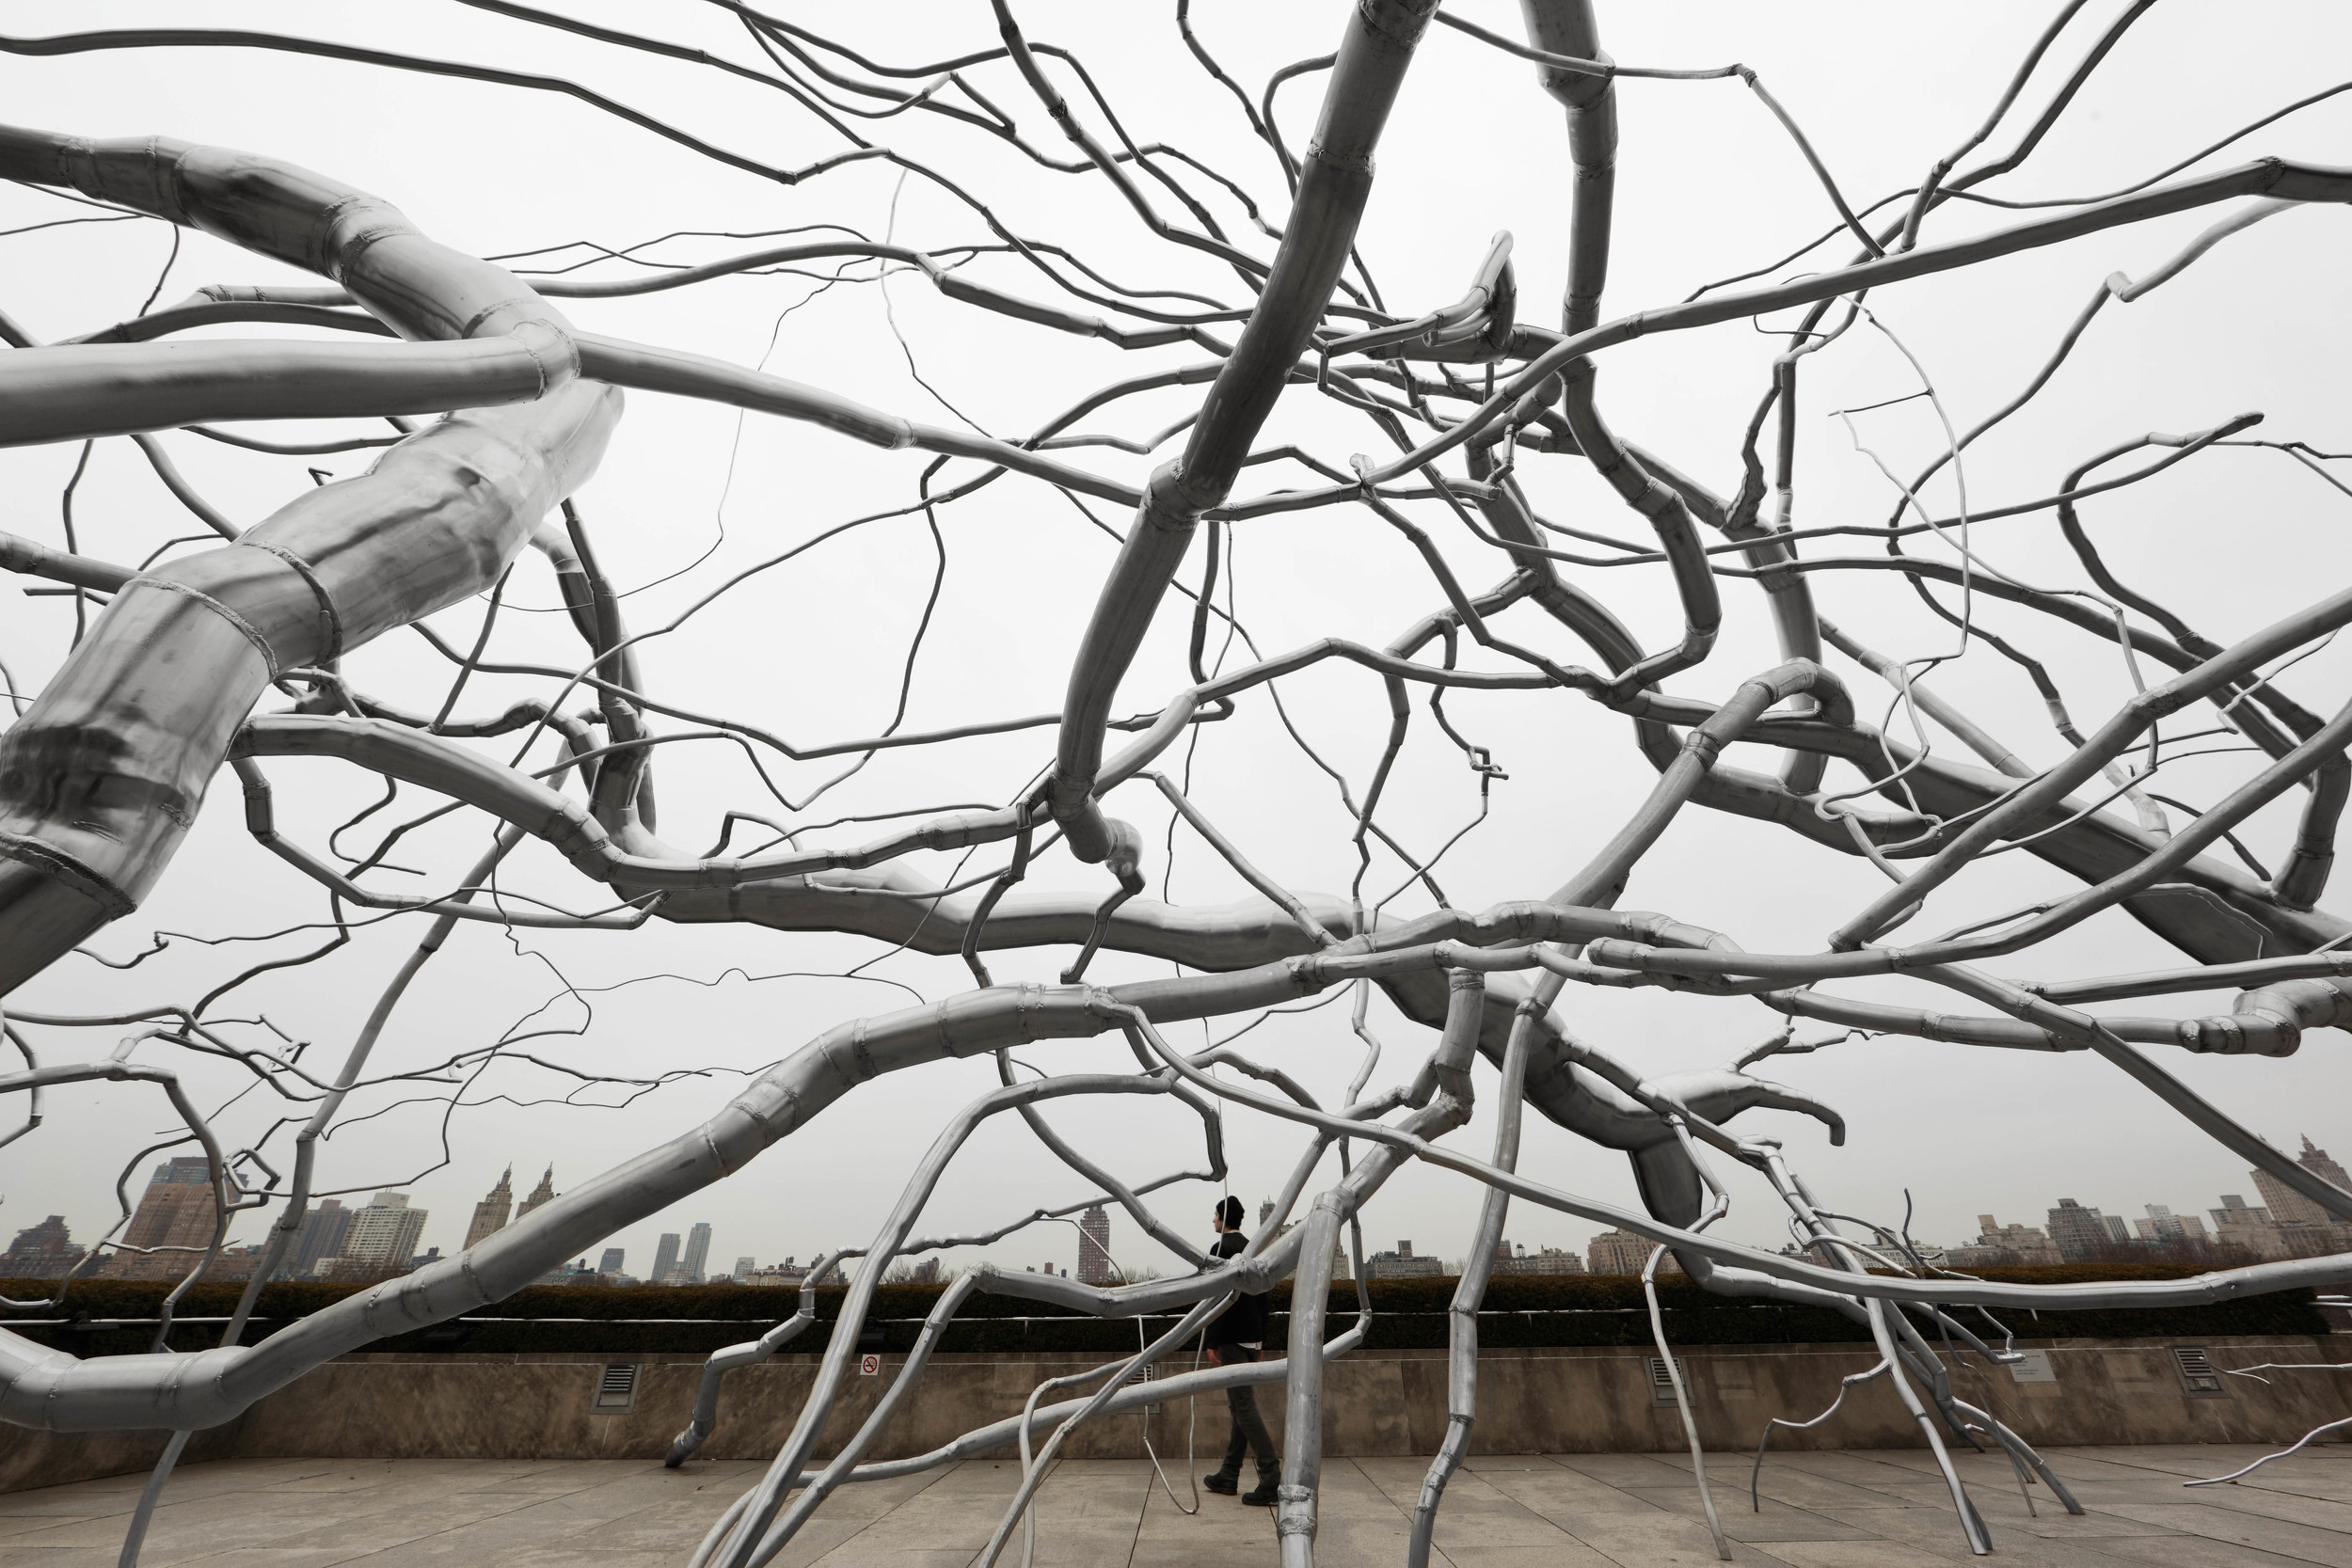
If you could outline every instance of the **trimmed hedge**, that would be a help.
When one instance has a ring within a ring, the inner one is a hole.
[[[478,1353],[701,1354],[753,1338],[797,1309],[797,1291],[718,1285],[699,1287],[532,1287],[455,1323],[378,1342],[374,1350]],[[1639,1278],[1619,1275],[1503,1275],[1491,1281],[1480,1318],[1480,1343],[1490,1348],[1645,1345],[1651,1338]],[[1995,1314],[2020,1338],[2184,1338],[2328,1333],[2309,1289],[2192,1307]],[[1683,1346],[1867,1341],[1867,1330],[1836,1311],[1711,1295],[1678,1275],[1658,1281],[1669,1339]],[[1067,1308],[1009,1296],[974,1294],[940,1345],[946,1351],[1115,1353],[1136,1345],[1136,1319],[1099,1320]],[[1454,1278],[1374,1280],[1370,1349],[1444,1348]],[[167,1281],[95,1280],[74,1282],[60,1314],[87,1319],[151,1318],[169,1287]],[[886,1284],[878,1290],[868,1325],[885,1351],[908,1350],[944,1286]],[[369,1285],[284,1284],[264,1287],[246,1340],[251,1342]],[[1984,1279],[2045,1285],[2192,1276],[2198,1269],[2129,1263],[1978,1270]],[[86,1356],[145,1352],[151,1329],[24,1328],[26,1337]],[[199,1285],[183,1300],[180,1317],[224,1317],[234,1309],[241,1284]],[[846,1291],[819,1290],[814,1324],[795,1349],[821,1347]],[[1333,1287],[1326,1308],[1335,1330],[1353,1321],[1358,1306],[1352,1283]],[[218,1342],[218,1324],[186,1324],[171,1334],[172,1348],[192,1351]],[[1287,1335],[1291,1288],[1286,1282],[1269,1292],[1271,1339]],[[56,1281],[0,1282],[0,1294],[36,1300],[55,1291]],[[1155,1337],[1177,1320],[1164,1314],[1142,1320],[1143,1333]],[[1973,1311],[1960,1320],[1988,1333]]]

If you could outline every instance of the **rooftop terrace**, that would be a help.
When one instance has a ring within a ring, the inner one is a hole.
[[[423,1563],[513,1568],[679,1568],[710,1522],[757,1474],[749,1462],[697,1463],[675,1472],[643,1462],[227,1460],[182,1469],[158,1511],[142,1561],[223,1568],[407,1568]],[[2045,1454],[2089,1512],[2070,1518],[2038,1487],[2033,1517],[1998,1456],[1956,1456],[2004,1564],[2069,1568],[2278,1568],[2352,1565],[2352,1446],[2328,1445],[2273,1464],[2238,1485],[2184,1490],[2184,1480],[2232,1471],[2267,1449],[2236,1446],[2050,1449]],[[1683,1454],[1473,1457],[1450,1488],[1432,1561],[1456,1568],[1654,1568],[1715,1560]],[[1763,1468],[1760,1513],[1747,1507],[1748,1455],[1710,1454],[1708,1465],[1738,1561],[1762,1568],[1918,1568],[1968,1559],[1941,1481],[1924,1449],[1775,1452]],[[1041,1491],[1038,1563],[1112,1568],[1266,1568],[1277,1559],[1271,1513],[1210,1496],[1196,1517],[1177,1511],[1144,1461],[1082,1460],[1061,1464]],[[1017,1480],[1017,1465],[981,1460],[907,1479],[850,1488],[830,1501],[776,1562],[779,1568],[967,1568],[984,1545]],[[0,1559],[14,1568],[111,1568],[144,1476],[127,1475],[0,1497]],[[1317,1560],[1327,1568],[1383,1568],[1405,1562],[1408,1514],[1427,1462],[1408,1457],[1327,1460]],[[1018,1538],[1002,1560],[1019,1563]]]

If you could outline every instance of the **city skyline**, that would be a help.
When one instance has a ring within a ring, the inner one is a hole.
[[[1917,1243],[1951,1254],[1959,1266],[1994,1266],[1996,1250],[2010,1262],[2062,1261],[2069,1249],[2149,1243],[2236,1245],[2262,1257],[2285,1256],[2303,1227],[2324,1224],[2325,1212],[2262,1172],[2242,1171],[2217,1190],[2195,1199],[2178,1191],[2123,1199],[2115,1210],[2111,1192],[2094,1202],[2071,1193],[1978,1213],[1973,1231],[1965,1222],[1915,1223],[1911,1235]],[[383,1189],[361,1207],[337,1197],[316,1199],[273,1277],[309,1278],[325,1259],[337,1259],[337,1273],[400,1268],[427,1250],[432,1209],[413,1195]],[[151,1168],[151,1180],[118,1240],[132,1246],[201,1246],[210,1240],[212,1197],[202,1156],[181,1156]],[[1534,1238],[1520,1247],[1528,1256],[1498,1262],[1496,1273],[1566,1272],[1565,1259],[1582,1259],[1587,1272],[1609,1272],[1594,1264],[1595,1250],[1612,1232],[1525,1204],[1513,1206],[1513,1227]],[[777,1257],[780,1250],[738,1255],[738,1268],[714,1276],[707,1271],[714,1223],[697,1219],[676,1231],[660,1233],[646,1282],[718,1282],[786,1272],[797,1284],[790,1255],[772,1264],[743,1267],[744,1257]],[[1098,1204],[1079,1217],[1076,1266],[1056,1259],[1074,1276],[1092,1266],[1098,1247],[1104,1263],[1102,1283],[1114,1283],[1134,1268],[1176,1272],[1173,1259],[1130,1226],[1115,1235],[1110,1211]],[[475,1202],[453,1206],[469,1216],[464,1248],[479,1242],[557,1195],[550,1161],[532,1194],[516,1204],[512,1197],[513,1161],[505,1163],[496,1182]],[[95,1275],[179,1277],[194,1255],[169,1250],[141,1260],[110,1247]],[[52,1215],[3,1233],[27,1239],[26,1258],[62,1256],[39,1250],[57,1226],[77,1256],[92,1235],[67,1216]],[[2326,1179],[2352,1189],[2352,1179],[2321,1140],[2300,1131],[2294,1136],[2297,1161]],[[952,1275],[983,1258],[1004,1266],[1038,1267],[1033,1241],[1025,1259],[1007,1246],[959,1251],[939,1261],[939,1276]],[[1458,1265],[1470,1243],[1466,1234],[1457,1242],[1418,1247],[1406,1267],[1412,1273]],[[275,1210],[266,1210],[260,1225],[245,1218],[247,1236],[232,1226],[225,1255],[263,1241]],[[620,1262],[632,1250],[627,1240],[604,1251],[620,1258],[587,1273],[604,1278],[625,1278]],[[1920,1195],[1956,1211],[1966,1207],[1967,1190],[1957,1182],[1947,1192]],[[359,1216],[378,1206],[405,1212],[374,1220],[364,1238],[352,1234]],[[211,1277],[237,1277],[235,1259],[226,1257]],[[1120,1258],[1120,1244],[1131,1234],[1145,1254]],[[1367,1266],[1380,1257],[1379,1243],[1366,1237]],[[2338,1227],[2347,1234],[2334,1244],[2352,1248],[2352,1227]],[[1994,1212],[2010,1216],[1993,1235]],[[511,1218],[497,1212],[511,1202]]]

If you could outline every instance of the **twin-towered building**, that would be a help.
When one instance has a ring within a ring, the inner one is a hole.
[[[484,1239],[502,1228],[509,1223],[512,1211],[512,1165],[505,1170],[493,1189],[475,1207],[461,1250],[469,1251]],[[551,1180],[551,1166],[548,1175]]]
[[[525,1198],[518,1210],[512,1207],[512,1166],[508,1166],[494,1188],[476,1206],[461,1250],[468,1251],[510,1223],[510,1209],[513,1220],[518,1220],[558,1196],[552,1187],[552,1167],[550,1164],[537,1187]]]

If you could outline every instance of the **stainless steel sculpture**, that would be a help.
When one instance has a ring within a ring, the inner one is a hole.
[[[1906,508],[1885,526],[1796,527],[1794,412],[1804,358],[1870,320],[1866,294],[2158,216],[2216,208],[2217,224],[2137,282],[2111,277],[2091,303],[2130,302],[2283,206],[2352,200],[2352,170],[2266,158],[2046,206],[2004,226],[1938,239],[1961,198],[2020,166],[2146,6],[2108,21],[2066,5],[1999,97],[1986,122],[1912,189],[1857,209],[1800,126],[1745,65],[1695,71],[1617,67],[1587,0],[1526,0],[1524,44],[1406,0],[1333,8],[1334,51],[1269,85],[1263,114],[1179,20],[1205,81],[1234,90],[1290,196],[1268,243],[1229,238],[1191,178],[1247,202],[1247,183],[1157,146],[1136,147],[1103,103],[1066,103],[1062,70],[996,0],[1001,46],[937,65],[877,64],[746,5],[747,63],[491,0],[471,1],[617,50],[654,51],[777,87],[803,102],[932,114],[1115,189],[1158,241],[1230,268],[1229,299],[1106,283],[975,208],[1036,269],[1042,298],[963,277],[957,256],[858,239],[817,238],[619,281],[525,277],[421,233],[386,201],[262,153],[0,129],[0,176],[202,231],[317,274],[315,288],[213,285],[178,306],[39,345],[1,316],[0,439],[11,445],[131,436],[218,545],[137,567],[0,534],[0,564],[104,606],[0,741],[0,995],[62,959],[167,875],[208,789],[234,770],[253,836],[333,901],[426,922],[425,931],[330,1076],[225,1034],[200,1005],[131,1017],[11,1012],[12,1092],[93,1079],[160,1087],[204,1152],[225,1217],[277,1204],[272,1261],[298,1227],[322,1138],[396,1006],[459,922],[626,931],[649,920],[847,932],[939,956],[960,954],[976,982],[946,1000],[834,1027],[763,1074],[707,1124],[646,1149],[475,1246],[240,1345],[259,1279],[216,1349],[79,1360],[0,1330],[0,1419],[50,1431],[168,1428],[183,1435],[386,1334],[445,1321],[513,1292],[621,1228],[741,1169],[863,1082],[985,1052],[1002,1081],[941,1132],[864,1258],[791,1438],[691,1559],[730,1568],[770,1560],[840,1485],[1047,1434],[988,1552],[1006,1546],[1063,1439],[1082,1419],[1244,1382],[1288,1382],[1279,1556],[1310,1563],[1316,1535],[1322,1366],[1362,1340],[1370,1302],[1327,1338],[1334,1244],[1407,1160],[1465,1176],[1479,1191],[1478,1243],[1454,1301],[1449,1429],[1414,1517],[1415,1564],[1476,1421],[1476,1314],[1513,1200],[1625,1227],[1667,1248],[1708,1290],[1829,1307],[1867,1323],[1879,1362],[1937,1454],[1973,1550],[1991,1540],[1944,1454],[1945,1433],[1989,1436],[2074,1504],[2015,1433],[1952,1396],[1930,1333],[1997,1356],[1947,1310],[2203,1302],[2352,1277],[2352,1256],[2270,1262],[2186,1280],[2027,1288],[1908,1268],[1837,1227],[1776,1143],[1730,1120],[1755,1108],[1837,1114],[1745,1069],[1777,1052],[1811,1049],[1785,1030],[1734,1068],[1651,1080],[1573,1034],[1555,1006],[1572,983],[1755,1000],[1790,1021],[1994,1048],[2095,1052],[2194,1127],[2337,1216],[2352,1202],[2216,1108],[2140,1047],[2281,1057],[2305,1031],[2352,1024],[2352,924],[2317,908],[2334,855],[2352,710],[2309,710],[2272,677],[2352,622],[2352,590],[2213,637],[2116,578],[2074,515],[2080,498],[2233,440],[2248,420],[2155,443],[2180,450],[2123,480],[2091,471],[2014,512],[2049,511],[2097,590],[2043,589],[2002,571],[1900,485]],[[655,689],[573,498],[627,438],[624,388],[804,421],[882,449],[978,465],[939,505],[1001,476],[1133,509],[1115,563],[1100,582],[1058,714],[807,749]],[[631,295],[763,267],[846,257],[919,274],[948,298],[1125,350],[1195,345],[1210,357],[1155,368],[1077,398],[1018,441],[911,421],[815,386],[583,329],[554,303]],[[1507,235],[1457,303],[1416,315],[1381,307],[1356,253],[1376,148],[1433,19],[1530,63],[1565,111],[1574,241],[1557,330],[1522,319]],[[1376,816],[1418,693],[1566,693],[1630,719],[1658,778],[1621,822],[1569,820],[1550,857],[1567,877],[1455,909]],[[1606,318],[1619,82],[1737,78],[1804,157],[1843,262]],[[934,1184],[984,1119],[1015,1110],[1060,1161],[1200,1272],[1109,1289],[989,1268],[957,1281],[866,1428],[828,1464],[811,1458],[887,1266],[913,1252],[988,1239],[916,1237]],[[1404,919],[1284,885],[1247,859],[1248,825],[1215,822],[1157,768],[1179,742],[1282,677],[1339,659],[1385,686],[1393,721],[1353,839],[1377,841],[1425,882],[1434,912]],[[662,743],[715,735],[798,761],[1058,724],[1034,779],[990,809],[942,812],[862,844],[696,855],[660,837],[651,784]],[[1311,507],[1395,531],[1419,553],[1441,606],[1382,649],[1331,637],[1235,669],[1212,668],[1220,553],[1245,524]],[[1090,1395],[1031,1410],[915,1460],[862,1463],[943,1329],[974,1289],[1111,1315],[1180,1311],[1180,1326],[1116,1364]],[[1644,858],[1693,803],[1876,863],[1892,883],[1816,951],[1747,951],[1731,934],[1615,906]],[[1597,372],[1608,350],[1772,313],[1788,340],[1736,459],[1744,479],[1724,497],[1605,420]],[[390,631],[474,594],[495,594],[537,550],[585,647],[541,695],[493,718],[457,718],[467,675],[492,668],[490,624],[445,693],[377,694],[342,662]],[[493,847],[436,895],[387,891],[330,844],[326,853],[279,832],[269,765],[322,757],[447,800],[495,827]],[[1883,655],[1824,620],[1809,586],[1818,572],[1876,572],[2038,684],[2068,748],[2042,769]],[[230,420],[437,417],[405,423],[370,473],[319,487],[239,532],[172,467],[153,434]],[[1237,1103],[1296,1124],[1305,1135],[1276,1222],[1215,1267],[1145,1201],[1168,1182],[1222,1177],[1218,1106]],[[118,49],[271,48],[557,91],[712,157],[787,182],[895,155],[833,118],[852,150],[800,171],[770,168],[584,88],[545,76],[270,35],[156,30],[0,40],[31,55]],[[1341,1104],[1229,1045],[1192,1053],[1161,1031],[1352,989],[1356,1030],[1373,1047]],[[1042,1108],[1069,1097],[1168,1097],[1202,1123],[1204,1169],[1136,1184],[1085,1159]],[[1997,602],[2109,641],[2147,673],[2138,694],[2085,735],[2029,653],[1976,624],[1972,605]],[[1263,897],[1229,908],[1182,908],[1146,898],[1143,833],[1110,813],[1146,782]],[[1993,977],[1988,963],[2120,908],[2186,960],[2162,973],[2026,985]],[[1948,881],[2019,847],[2085,884],[2003,920],[1899,946],[1893,935]],[[1297,1276],[1287,1358],[1132,1386],[1236,1294]],[[2262,758],[2174,830],[2147,786],[2172,716],[2204,705]],[[1140,486],[1089,469],[1070,433],[1142,391],[1205,386],[1197,415],[1161,436],[1185,443]],[[168,1066],[170,1049],[228,1057],[299,1110],[278,1141],[232,1148]],[[1639,1212],[1520,1173],[1521,1106],[1633,1162]],[[1152,713],[1115,721],[1130,666],[1203,532],[1206,575],[1193,600],[1191,684],[1148,694]],[[1637,545],[1538,515],[1522,466],[1586,465],[1656,536]],[[1290,399],[1324,399],[1377,431],[1391,455],[1334,460],[1260,448],[1268,414]],[[1801,1259],[1708,1234],[1731,1200],[1710,1160],[1745,1165],[1772,1185],[1804,1246]],[[1676,641],[1646,647],[1597,592],[1603,567],[1665,567],[1683,625]],[[1726,578],[1762,590],[1781,643],[1760,673],[1711,661]],[[580,913],[501,891],[500,862],[527,837],[555,847],[582,879]],[[1438,1041],[1402,1085],[1366,1092],[1378,1051],[1364,1008],[1374,987]],[[1119,1037],[1098,1071],[1019,1079],[1009,1052],[1029,1041]],[[1959,994],[1961,1013],[1892,1006],[1823,989],[1858,976],[1908,975]],[[1320,119],[1302,155],[1271,120],[1271,86],[1327,70]],[[770,1354],[810,1320],[712,1357],[679,1464],[718,1419],[723,1371]],[[893,863],[917,851],[1009,846],[999,866],[946,889]],[[2233,831],[2274,800],[2300,800],[2300,827],[2273,875]],[[1085,896],[1011,891],[1056,843],[1107,875]],[[2228,1013],[2110,1017],[2093,1004],[2226,987],[2244,988]],[[1060,985],[993,984],[983,954],[1074,951]],[[1905,739],[1859,713],[1831,650],[1893,688]],[[1074,149],[1065,163],[1024,141],[1002,103],[1028,94]],[[1100,950],[1184,966],[1179,978],[1089,985]],[[174,341],[199,325],[266,321],[318,330],[303,340]],[[1290,456],[1327,483],[1237,495],[1246,468]],[[1500,1099],[1489,1157],[1448,1142],[1482,1091]],[[1962,438],[1938,467],[2038,392],[2080,338],[2080,322],[2025,394]],[[140,1029],[102,1057],[54,1042],[91,1026]],[[1351,1153],[1345,1180],[1311,1196],[1316,1162],[1336,1143]],[[1724,764],[1734,744],[1779,748],[1776,775]],[[1820,554],[1839,532],[1879,536],[1886,556]],[[1929,721],[1989,765],[1962,765],[1925,741]],[[127,1562],[181,1443],[175,1441],[125,1547]],[[1476,555],[1501,579],[1474,593],[1463,575]],[[2079,63],[2061,68],[2054,44],[2086,35]],[[1970,162],[2003,126],[2011,153]],[[1715,701],[1661,690],[1683,673]]]

